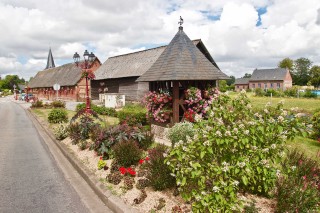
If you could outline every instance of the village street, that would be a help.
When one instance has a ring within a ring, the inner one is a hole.
[[[49,151],[47,146],[39,135],[32,122],[22,107],[12,101],[8,98],[0,98],[0,199],[0,212],[91,212],[110,212],[94,194],[88,190],[84,192],[88,198],[82,195],[78,192],[86,190],[79,175],[71,169],[67,167],[69,174],[66,175],[65,172]],[[76,184],[80,189],[78,190],[69,183],[76,179]],[[94,204],[96,209],[92,209],[88,203]],[[66,165],[61,166],[66,168]]]

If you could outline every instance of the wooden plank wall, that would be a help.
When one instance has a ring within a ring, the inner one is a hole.
[[[131,77],[127,78],[110,79],[102,80],[94,80],[91,82],[92,86],[91,95],[92,95],[92,99],[97,100],[99,99],[99,88],[101,92],[104,88],[108,88],[108,91],[105,93],[115,93],[124,94],[126,99],[126,101],[141,101],[144,95],[147,93],[148,89],[148,82],[136,82],[134,81],[138,78],[136,77]]]

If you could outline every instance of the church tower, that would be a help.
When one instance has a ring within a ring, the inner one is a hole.
[[[54,68],[55,66],[54,60],[52,54],[51,48],[50,47],[49,52],[47,62],[46,68],[44,69]]]

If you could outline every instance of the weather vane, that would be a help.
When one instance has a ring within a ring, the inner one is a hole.
[[[180,21],[178,23],[181,27],[183,23],[183,20],[181,16],[180,17]]]

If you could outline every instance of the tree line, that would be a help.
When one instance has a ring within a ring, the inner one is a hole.
[[[14,85],[16,85],[16,89],[22,89],[20,88],[19,87],[19,83],[20,85],[22,84],[24,85],[26,83],[24,78],[19,78],[19,76],[17,75],[6,75],[4,79],[0,79],[0,88],[1,92],[3,90],[9,89],[7,90],[12,90],[14,89]]]
[[[315,87],[320,87],[320,66],[318,65],[313,65],[313,62],[307,58],[302,57],[295,60],[289,59],[291,58],[286,58],[282,60],[278,63],[278,67],[282,68],[286,68],[289,69],[292,77],[293,83],[293,85],[311,85]]]

